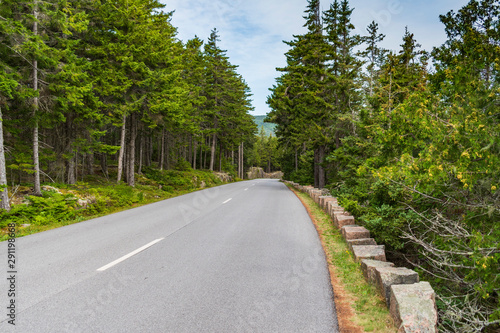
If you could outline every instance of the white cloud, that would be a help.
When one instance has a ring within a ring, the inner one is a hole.
[[[167,4],[166,11],[175,10],[172,21],[173,25],[178,28],[178,37],[184,42],[196,35],[206,41],[213,28],[217,28],[221,38],[220,47],[226,50],[231,62],[239,66],[238,71],[245,79],[252,90],[255,109],[254,114],[266,114],[269,110],[265,103],[269,88],[275,83],[275,79],[279,74],[274,68],[283,66],[287,63],[284,54],[289,47],[281,41],[293,39],[293,34],[300,34],[305,31],[303,27],[304,21],[302,17],[307,4],[305,0],[171,0],[162,2]],[[355,8],[352,19],[357,32],[364,35],[366,27],[373,19],[379,22],[381,32],[387,35],[383,46],[398,51],[406,25],[414,33],[417,40],[428,51],[444,42],[445,38],[444,30],[438,16],[452,9],[457,10],[466,4],[469,0],[423,0],[419,1],[401,0],[351,0],[350,5]],[[327,10],[331,2],[322,1],[322,9]]]

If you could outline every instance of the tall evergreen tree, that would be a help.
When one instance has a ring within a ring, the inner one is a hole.
[[[291,49],[286,53],[287,61],[287,67],[276,69],[283,73],[271,90],[272,94],[268,99],[267,103],[271,106],[272,110],[267,117],[270,121],[278,124],[278,133],[289,135],[291,140],[299,144],[306,143],[314,150],[315,156],[314,165],[315,185],[322,188],[326,183],[326,177],[324,165],[325,150],[330,138],[329,132],[332,106],[328,103],[327,84],[327,59],[326,55],[327,47],[323,33],[319,0],[309,0],[304,18],[307,22],[303,25],[307,28],[307,34],[294,36],[294,40],[286,43]]]
[[[237,66],[230,64],[225,50],[220,49],[217,43],[219,40],[218,32],[214,28],[205,46],[205,52],[206,64],[205,81],[207,85],[205,90],[206,106],[204,117],[207,122],[211,124],[207,132],[210,136],[210,158],[209,169],[214,171],[217,145],[219,143],[219,153],[222,157],[222,150],[230,148],[233,144],[227,140],[227,136],[231,133],[230,129],[234,124],[234,119],[248,119],[247,111],[251,110],[248,87],[241,77],[235,70]]]
[[[348,0],[343,0],[339,2],[336,0],[324,14],[324,20],[326,27],[326,36],[329,46],[329,58],[330,66],[329,70],[331,79],[330,87],[333,97],[332,103],[334,108],[335,122],[335,132],[334,137],[336,149],[341,146],[341,138],[350,134],[354,131],[353,121],[356,120],[361,102],[360,87],[360,75],[363,63],[357,57],[355,49],[362,41],[359,35],[352,34],[355,27],[351,22],[351,16],[354,9],[350,8]]]
[[[366,59],[368,64],[366,68],[368,72],[368,96],[372,97],[374,93],[374,86],[378,80],[380,68],[387,50],[382,49],[378,44],[384,40],[385,35],[378,32],[379,28],[378,24],[373,20],[367,28],[368,35],[362,38],[363,42],[367,45],[366,50],[360,54]]]

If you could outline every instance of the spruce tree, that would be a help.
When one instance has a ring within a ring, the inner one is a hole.
[[[295,36],[293,41],[285,42],[291,49],[286,53],[287,61],[287,67],[276,69],[284,74],[277,80],[277,84],[271,90],[272,94],[267,101],[272,109],[268,116],[268,120],[278,124],[278,133],[289,136],[291,140],[300,144],[306,143],[315,151],[314,170],[315,185],[322,188],[326,183],[326,176],[324,166],[325,149],[330,139],[329,130],[331,119],[331,106],[328,102],[327,83],[327,59],[326,55],[327,47],[323,33],[319,0],[309,0],[304,18],[307,22],[303,25],[307,28],[307,34]]]
[[[380,48],[378,44],[384,40],[385,35],[378,32],[379,28],[378,23],[372,21],[367,28],[368,35],[362,38],[363,43],[367,44],[366,50],[359,55],[363,56],[367,60],[368,82],[368,91],[367,93],[368,97],[372,97],[374,94],[375,85],[378,80],[380,68],[381,66],[387,50]]]
[[[355,27],[351,22],[351,16],[354,9],[350,8],[348,0],[343,0],[339,2],[336,0],[324,14],[324,20],[326,33],[326,37],[329,47],[329,59],[330,88],[333,98],[331,102],[334,108],[335,128],[334,140],[336,149],[340,147],[342,138],[354,132],[354,121],[358,118],[359,108],[361,104],[360,87],[360,75],[363,63],[358,59],[355,49],[362,41],[360,36],[352,33]]]
[[[204,48],[206,60],[206,65],[205,80],[207,84],[205,92],[206,101],[205,118],[211,125],[208,131],[211,143],[210,150],[210,158],[209,169],[213,171],[215,167],[216,148],[220,138],[223,134],[223,129],[225,120],[224,115],[228,113],[228,108],[232,92],[230,87],[233,82],[230,81],[236,67],[230,63],[225,50],[220,49],[217,43],[220,39],[217,30],[213,29],[209,38]]]

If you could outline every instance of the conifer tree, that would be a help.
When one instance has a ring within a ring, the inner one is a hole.
[[[326,27],[326,38],[329,45],[330,79],[330,87],[333,97],[332,105],[333,103],[335,122],[335,132],[334,137],[335,143],[335,147],[339,148],[341,144],[341,138],[350,134],[354,131],[353,121],[357,119],[357,116],[361,102],[360,89],[360,76],[362,63],[357,56],[355,49],[362,41],[360,36],[351,34],[355,28],[351,21],[351,16],[354,9],[350,8],[348,0],[343,0],[339,2],[335,0],[329,9],[324,14],[324,20]]]
[[[427,62],[428,56],[425,51],[420,50],[421,45],[414,39],[414,34],[410,32],[405,27],[405,32],[402,39],[401,50],[396,54],[392,52],[388,54],[386,60],[381,69],[380,80],[380,86],[376,90],[376,95],[374,105],[376,108],[381,107],[386,111],[389,117],[395,107],[407,99],[412,92],[420,90],[425,84],[427,80]]]
[[[374,86],[378,80],[380,67],[381,67],[384,57],[387,51],[379,47],[378,44],[384,40],[385,35],[378,32],[379,28],[378,23],[372,21],[367,28],[368,35],[363,37],[362,39],[365,44],[367,44],[365,51],[359,54],[367,59],[368,83],[368,96],[372,97],[374,93]]]
[[[203,106],[206,101],[206,97],[203,95],[203,91],[206,86],[204,73],[205,60],[202,48],[204,42],[196,36],[186,43],[183,59],[184,68],[183,69],[183,77],[189,86],[189,100],[190,98],[189,114],[187,122],[191,127],[189,131],[193,139],[192,169],[197,169],[197,163],[198,149],[203,150],[203,133],[204,129],[201,125],[203,118]]]
[[[279,124],[277,131],[281,134],[285,134],[300,144],[307,143],[315,151],[314,172],[315,186],[324,187],[326,183],[326,176],[324,166],[324,161],[326,146],[330,139],[329,131],[332,106],[328,103],[327,84],[327,60],[326,56],[327,46],[324,39],[321,19],[320,0],[309,0],[304,18],[307,22],[303,25],[307,28],[307,34],[295,36],[293,41],[284,42],[292,48],[286,53],[287,61],[287,67],[276,69],[284,74],[277,80],[277,84],[271,90],[272,94],[268,99],[267,103],[271,106],[272,110],[268,116],[269,121]]]
[[[217,30],[213,29],[209,38],[205,46],[206,67],[205,78],[207,85],[205,92],[206,101],[205,118],[211,125],[209,132],[211,145],[210,148],[210,158],[209,169],[213,171],[215,166],[216,148],[220,138],[223,134],[223,129],[225,120],[223,116],[229,114],[229,106],[230,100],[235,92],[230,89],[231,84],[236,81],[231,81],[235,74],[234,70],[237,66],[230,64],[225,50],[220,49],[218,45],[219,37]]]

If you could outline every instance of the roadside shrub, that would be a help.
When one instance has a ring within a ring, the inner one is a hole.
[[[26,204],[14,206],[10,212],[0,212],[0,227],[5,227],[10,223],[24,224],[45,225],[49,224],[55,221],[66,221],[75,218],[76,197],[70,194],[65,195],[53,192],[49,192],[43,191],[43,197],[28,196]]]

